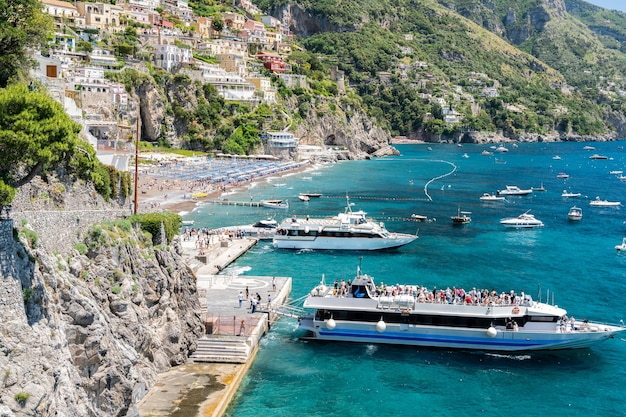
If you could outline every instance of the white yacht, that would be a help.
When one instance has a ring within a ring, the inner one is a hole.
[[[602,200],[598,195],[595,200],[590,201],[590,206],[595,207],[616,207],[621,205],[621,202],[617,201],[614,201]]]
[[[272,239],[278,225],[278,222],[272,218],[258,221],[252,224],[229,226],[224,227],[214,230],[218,233],[225,232],[235,233],[239,232],[244,233],[248,236],[252,237],[256,237],[259,239]]]
[[[382,222],[378,223],[366,217],[366,213],[362,211],[352,211],[353,204],[348,199],[347,206],[344,213],[340,213],[336,216],[331,218],[301,218],[294,216],[283,221],[278,227],[273,239],[273,247],[281,249],[343,250],[376,250],[396,248],[407,244],[417,239],[417,235],[389,232]]]
[[[545,225],[541,220],[537,219],[531,213],[530,215],[528,211],[516,217],[510,218],[504,218],[500,220],[501,224],[508,228],[533,228],[542,227]]]
[[[565,190],[563,190],[561,197],[566,198],[576,198],[581,196],[581,193],[575,193]]]
[[[505,189],[503,190],[498,190],[497,193],[499,195],[503,195],[522,196],[530,194],[533,192],[532,188],[530,189],[521,189],[517,186],[513,186],[507,185]]]
[[[494,291],[472,289],[450,299],[443,290],[439,292],[417,285],[403,285],[388,286],[375,284],[373,277],[358,271],[357,276],[339,286],[326,286],[323,277],[321,283],[310,291],[303,304],[303,309],[277,308],[276,313],[298,317],[298,328],[307,331],[303,338],[315,340],[393,344],[487,351],[514,352],[584,348],[596,343],[609,339],[626,330],[623,326],[571,318],[565,319],[567,311],[555,305],[535,301],[525,292],[498,293]]]
[[[498,201],[504,201],[505,199],[505,197],[501,197],[493,194],[485,193],[480,197],[480,200],[485,202]]]

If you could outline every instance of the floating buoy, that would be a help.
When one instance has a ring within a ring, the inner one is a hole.
[[[334,319],[332,318],[331,318],[326,321],[326,328],[329,330],[334,330],[336,327],[336,323]]]
[[[497,329],[496,329],[493,327],[489,327],[486,332],[489,337],[496,337],[497,333]]]
[[[377,322],[376,327],[377,332],[381,333],[385,331],[386,329],[386,323],[381,319],[381,320]]]

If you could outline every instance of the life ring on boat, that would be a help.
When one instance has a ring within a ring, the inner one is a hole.
[[[513,314],[519,314],[520,312],[520,310],[517,306],[513,308],[512,311]]]

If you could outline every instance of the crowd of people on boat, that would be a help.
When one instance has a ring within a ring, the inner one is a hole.
[[[457,288],[456,286],[438,289],[436,286],[431,290],[424,286],[414,285],[387,285],[381,282],[380,285],[376,285],[371,296],[375,298],[382,297],[392,297],[404,295],[412,296],[416,302],[450,304],[479,305],[506,305],[527,306],[532,303],[532,298],[523,291],[518,293],[513,290],[509,292],[498,292],[494,289],[490,290],[473,288],[467,291],[461,287]],[[344,280],[339,281],[337,279],[334,284],[333,295],[339,297],[344,297],[348,296],[352,283]]]

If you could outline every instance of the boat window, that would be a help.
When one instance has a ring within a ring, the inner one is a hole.
[[[352,293],[355,298],[369,298],[369,295],[368,295],[366,286],[360,285],[353,285],[352,288]]]

